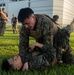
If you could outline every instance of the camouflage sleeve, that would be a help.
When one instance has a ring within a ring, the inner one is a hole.
[[[44,19],[42,22],[42,29],[43,41],[44,44],[51,44],[53,47],[53,31],[52,33],[53,26],[53,22],[52,24],[51,20],[47,19]]]
[[[44,19],[42,22],[42,27],[43,25],[42,31],[43,39],[43,43],[44,45],[42,49],[44,52],[48,52],[49,49],[50,51],[49,55],[52,59],[53,60],[55,56],[55,50],[53,46],[53,35],[52,30],[53,26],[53,22],[50,22],[52,21],[48,19]],[[51,47],[51,48],[50,49],[50,47]]]
[[[45,52],[45,57],[47,57],[48,61],[51,62],[53,61],[56,56],[56,51],[53,46],[52,48],[52,45],[47,44],[49,45],[45,44],[44,45],[42,48],[44,54]]]
[[[68,25],[62,29],[66,30],[70,35],[71,31],[72,33],[74,29],[73,28],[71,25]]]
[[[27,51],[29,44],[29,34],[28,30],[23,27],[22,27],[20,31],[20,35],[19,48],[19,53],[21,57],[23,63],[27,61],[26,58],[27,53],[28,55],[28,49]]]

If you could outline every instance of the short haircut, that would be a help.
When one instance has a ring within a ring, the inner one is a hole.
[[[54,15],[53,18],[54,21],[58,21],[56,20],[60,18],[59,17],[58,15]]]
[[[24,8],[20,9],[20,10],[18,14],[18,21],[22,23],[26,18],[28,18],[34,13],[32,9],[30,8]]]
[[[2,71],[6,71],[6,72],[10,70],[11,69],[11,65],[9,63],[7,59],[3,59],[2,66],[1,67]]]

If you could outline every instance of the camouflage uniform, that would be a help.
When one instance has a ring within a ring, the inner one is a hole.
[[[2,16],[0,12],[0,35],[4,35],[5,30],[6,26],[6,18],[5,20]],[[7,15],[5,12],[4,13]]]
[[[11,20],[12,25],[13,33],[17,33],[17,18],[15,17],[14,16]]]
[[[68,25],[62,29],[62,32],[67,34],[64,35],[64,39],[65,37],[63,44],[65,44],[61,46],[64,48],[64,53],[63,51],[62,58],[63,62],[70,64],[74,64],[74,59],[72,55],[72,49],[69,43],[69,40],[70,34],[74,29],[72,25]],[[74,22],[74,21],[72,22],[73,24]]]
[[[44,65],[44,62],[45,64],[48,60],[50,66],[56,56],[56,53],[54,48],[53,47],[53,37],[55,34],[55,32],[54,34],[55,30],[57,27],[57,25],[55,29],[54,28],[55,25],[54,24],[50,19],[51,18],[46,17],[48,16],[42,15],[36,15],[36,23],[34,29],[35,30],[30,30],[25,28],[25,27],[22,26],[22,28],[20,32],[20,37],[19,52],[23,63],[25,63],[27,61],[31,60],[31,59],[35,62],[32,63],[32,67],[37,69],[41,67],[38,67]],[[30,54],[28,50],[29,44],[29,36],[34,37],[35,38],[37,42],[41,43],[45,46],[42,47],[42,49],[38,49],[38,51],[41,51],[41,55],[38,55],[36,58],[35,56],[33,60],[32,58],[31,55],[32,57],[31,52]],[[53,28],[54,29],[54,33],[53,30]],[[38,62],[39,63],[36,62],[37,60]]]
[[[70,46],[69,41],[70,34],[73,30],[73,27],[70,25],[68,25],[62,29],[59,28],[55,37],[54,38],[54,48],[56,48],[57,57],[58,61],[63,60],[64,63],[66,63],[70,64],[74,62],[73,59],[72,53],[71,55],[72,50]]]

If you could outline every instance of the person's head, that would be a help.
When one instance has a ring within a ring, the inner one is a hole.
[[[54,15],[53,18],[54,21],[58,21],[59,17],[58,15]]]
[[[10,70],[11,69],[11,65],[9,63],[7,59],[3,59],[1,70],[2,68],[2,71],[6,71],[6,72]]]
[[[2,67],[1,67],[3,71],[16,70],[20,70],[22,66],[22,62],[20,56],[18,55],[14,57],[7,60],[8,59],[4,59],[2,63]]]
[[[14,13],[13,15],[12,13],[12,17],[15,17]]]
[[[2,11],[5,12],[5,10],[6,9],[2,8]]]
[[[20,9],[20,10],[18,14],[18,21],[21,22],[24,27],[29,29],[33,29],[35,24],[36,18],[32,9],[30,8],[24,8]]]

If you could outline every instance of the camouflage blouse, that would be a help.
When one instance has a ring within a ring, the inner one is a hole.
[[[57,28],[57,27],[49,17],[45,15],[40,15],[36,14],[35,17],[36,15],[36,22],[35,26],[33,30],[26,29],[26,28],[22,26],[20,33],[20,38],[19,49],[19,53],[21,57],[23,63],[24,63],[30,59],[31,59],[31,55],[28,50],[29,44],[29,36],[34,37],[35,38],[37,42],[42,43],[44,45],[42,49],[40,50],[45,51],[47,51],[48,48],[50,48],[50,44],[53,48],[53,38],[56,32]],[[53,59],[55,55],[54,56],[54,52],[55,51],[51,50],[53,52],[49,55],[52,59],[53,61]]]

